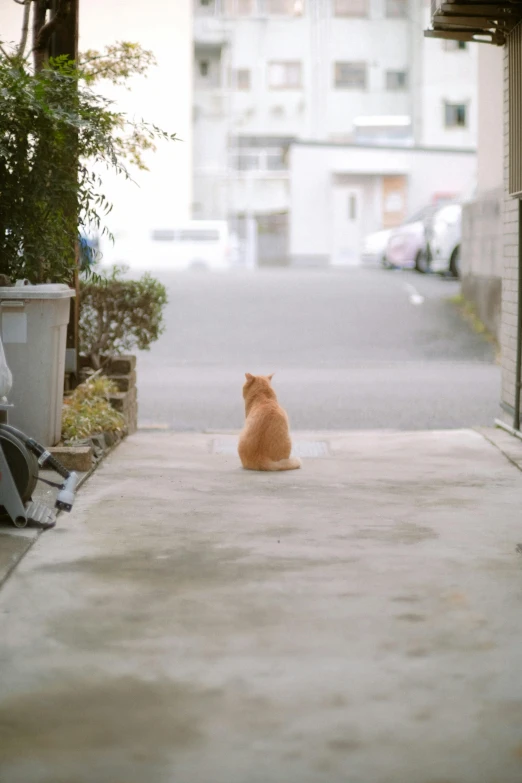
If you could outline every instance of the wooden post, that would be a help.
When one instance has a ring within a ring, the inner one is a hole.
[[[52,0],[52,19],[64,7],[64,1],[68,5],[67,12],[54,31],[50,43],[50,57],[65,55],[76,62],[78,57],[79,19],[79,0]],[[74,352],[75,360],[75,386],[79,380],[79,314],[80,310],[79,291],[79,254],[78,231],[78,205],[75,201],[70,203],[70,222],[75,231],[75,237],[73,246],[75,270],[71,282],[76,292],[75,298],[71,300],[70,318],[67,333],[67,349]],[[73,154],[69,162],[71,177],[77,178],[77,169],[78,165],[77,156]]]

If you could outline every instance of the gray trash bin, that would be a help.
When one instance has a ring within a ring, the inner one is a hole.
[[[22,285],[18,284],[13,287],[0,287],[0,331],[7,362],[12,374],[13,382],[9,400],[15,406],[9,414],[9,422],[45,446],[55,445],[60,439],[64,384],[66,340],[67,327],[70,313],[70,300],[75,294],[74,290],[63,284]]]

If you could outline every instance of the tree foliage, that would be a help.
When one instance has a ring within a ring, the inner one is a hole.
[[[127,87],[129,78],[136,75],[144,75],[152,65],[156,65],[156,59],[151,51],[143,49],[140,44],[133,42],[119,42],[105,47],[104,51],[88,50],[79,55],[79,65],[87,83],[92,83],[101,79],[109,80],[112,84]]]

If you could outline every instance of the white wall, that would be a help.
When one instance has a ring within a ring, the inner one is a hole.
[[[0,7],[0,39],[8,44],[18,44],[20,39],[20,35],[22,20],[22,8],[11,0],[1,0]]]
[[[132,79],[130,91],[100,84],[94,87],[114,99],[116,109],[157,124],[164,129],[178,134],[183,141],[160,144],[156,153],[149,153],[146,158],[150,172],[131,171],[137,185],[102,171],[106,195],[114,204],[114,209],[107,219],[108,226],[117,234],[136,224],[153,227],[158,223],[182,221],[190,217],[192,198],[192,0],[147,0],[146,4],[139,0],[86,0],[80,4],[80,51],[90,48],[100,49],[117,41],[136,41],[155,54],[158,64],[150,70],[148,78],[142,77]],[[22,13],[21,6],[7,0],[0,0],[0,33],[3,38],[18,39]],[[112,256],[112,250],[107,246],[106,253]]]
[[[447,151],[435,152],[413,149],[376,149],[347,146],[294,144],[290,150],[290,255],[295,256],[324,256],[329,254],[331,237],[331,197],[334,174],[351,175],[357,183],[362,175],[374,180],[384,174],[402,174],[408,177],[408,213],[411,214],[431,202],[437,194],[458,194],[467,189],[474,179],[476,170],[476,157],[473,153]],[[372,194],[365,205],[367,212],[364,218],[364,226],[367,232],[380,230],[382,217],[378,187],[376,183]]]
[[[328,79],[325,85],[328,97],[328,109],[320,139],[326,140],[333,135],[351,134],[354,121],[358,116],[410,115],[410,90],[391,91],[386,89],[386,70],[407,71],[410,81],[412,76],[409,64],[409,22],[402,19],[339,19],[332,20],[330,40],[322,55],[328,60]],[[367,63],[368,85],[365,91],[334,89],[333,70],[335,61],[361,61]]]
[[[416,143],[427,146],[440,146],[458,148],[476,148],[477,140],[478,46],[472,43],[464,50],[446,51],[442,40],[426,38],[423,45],[422,64],[422,78],[418,98],[422,103],[422,127],[421,136]],[[445,128],[444,104],[446,100],[451,103],[463,103],[467,104],[468,122],[467,128]],[[424,28],[428,29],[430,18],[429,5],[424,11]]]
[[[259,214],[286,211],[289,205],[289,177],[288,175],[281,177],[271,176],[251,178],[247,177],[236,177],[231,183],[231,208],[233,213],[239,213],[251,210]]]
[[[310,106],[304,99],[310,80],[310,74],[308,50],[309,46],[309,18],[302,19],[238,20],[233,26],[229,24],[230,34],[230,62],[233,68],[249,68],[251,72],[251,89],[247,92],[236,92],[233,96],[232,117],[240,119],[241,134],[252,135],[270,133],[276,135],[297,135],[310,125]],[[268,88],[267,63],[281,60],[302,62],[302,90],[273,90]],[[244,107],[254,111],[245,114]]]
[[[504,107],[503,103],[504,57],[503,48],[485,44],[477,45],[478,51],[478,136],[477,159],[477,188],[479,193],[501,187],[503,183],[503,145],[504,141],[503,116]]]
[[[156,124],[167,131],[177,133],[181,141],[159,144],[156,152],[147,155],[148,172],[132,172],[138,187],[115,176],[107,180],[109,196],[114,201],[114,210],[110,217],[110,225],[115,234],[123,233],[131,226],[139,225],[146,230],[186,220],[190,217],[192,199],[192,0],[150,0],[145,4],[140,0],[114,0],[110,5],[104,0],[89,0],[81,4],[80,29],[80,49],[99,48],[118,40],[138,41],[145,49],[151,49],[159,64],[150,70],[148,77],[133,78],[131,90],[108,88],[108,93],[114,97],[118,109]],[[109,246],[105,250],[108,260],[113,252]],[[114,253],[118,257],[117,240]]]

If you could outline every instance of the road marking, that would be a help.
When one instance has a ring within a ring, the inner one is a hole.
[[[424,297],[418,292],[412,284],[406,284],[405,287],[409,294],[409,300],[412,305],[417,306],[421,305],[424,301]]]

